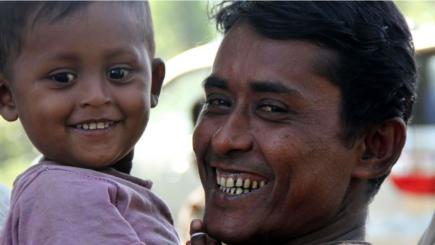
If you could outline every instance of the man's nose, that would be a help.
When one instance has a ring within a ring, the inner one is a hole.
[[[108,82],[103,79],[104,78],[100,78],[94,77],[96,78],[91,78],[87,81],[83,81],[82,86],[80,86],[80,105],[85,107],[86,106],[90,106],[92,107],[99,106],[111,103],[112,99],[111,97],[110,90]]]
[[[250,128],[248,116],[240,113],[234,113],[225,120],[224,124],[215,131],[212,137],[212,147],[216,154],[224,155],[229,154],[246,152],[252,149],[254,143],[254,139]]]

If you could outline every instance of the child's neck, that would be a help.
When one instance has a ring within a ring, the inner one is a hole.
[[[117,162],[109,167],[110,167],[118,171],[129,175],[131,171],[132,167],[132,163],[134,152],[134,150],[133,150]],[[50,161],[51,160],[45,157],[43,157],[39,160],[46,160]]]
[[[132,163],[134,152],[134,150],[131,151],[131,152],[127,154],[127,155],[112,166],[112,168],[113,168],[121,172],[128,174],[130,174],[132,167]]]

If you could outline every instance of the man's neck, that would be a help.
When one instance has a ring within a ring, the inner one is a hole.
[[[367,215],[368,206],[367,187],[367,182],[361,181],[353,180],[342,203],[343,207],[341,209],[330,222],[323,225],[318,229],[301,236],[299,236],[295,239],[293,239],[283,244],[289,244],[293,245],[298,244],[327,244],[333,242],[332,244],[341,244],[337,242],[348,241],[365,241],[365,226]]]

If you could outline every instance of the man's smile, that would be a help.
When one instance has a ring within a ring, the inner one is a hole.
[[[228,172],[224,170],[216,169],[216,182],[219,190],[229,195],[236,196],[254,191],[263,187],[268,183],[267,179],[263,177],[244,172]]]

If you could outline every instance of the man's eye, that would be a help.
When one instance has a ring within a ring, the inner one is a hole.
[[[76,75],[72,73],[68,72],[58,72],[60,73],[56,73],[49,76],[49,79],[54,81],[58,83],[65,84],[71,83],[76,77]]]
[[[227,112],[231,107],[232,105],[231,101],[223,96],[218,96],[212,95],[206,99],[205,105],[203,109],[204,114],[219,114]]]
[[[263,105],[259,107],[259,109],[265,112],[278,113],[284,113],[288,111],[284,108],[278,106],[272,105]]]
[[[108,71],[107,74],[108,79],[114,81],[122,81],[126,79],[131,71],[130,69],[123,67],[116,67],[118,68],[113,68]]]
[[[206,101],[206,105],[209,107],[226,106],[230,106],[230,102],[224,99],[218,98],[211,98]]]

